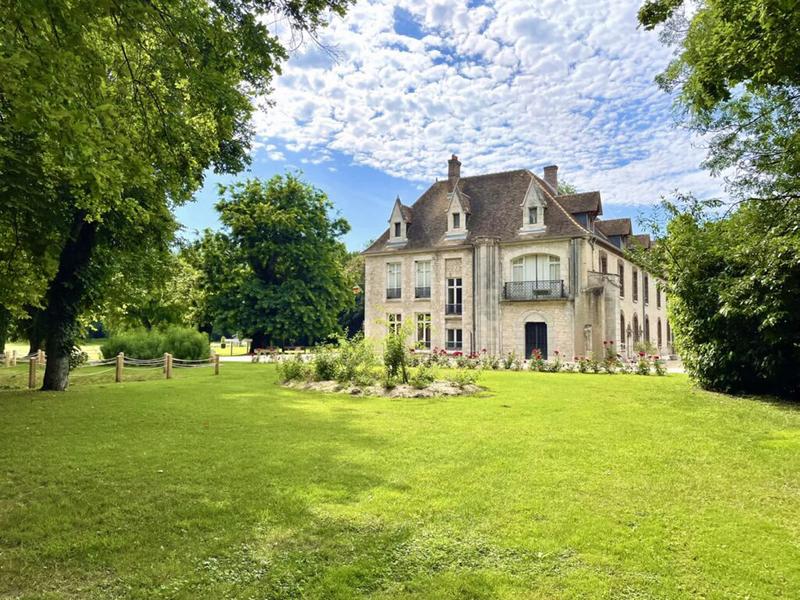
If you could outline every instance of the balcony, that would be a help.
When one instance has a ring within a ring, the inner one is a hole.
[[[504,299],[511,301],[527,301],[546,300],[562,298],[567,298],[563,280],[540,280],[535,281],[506,282],[504,285]]]
[[[429,299],[431,296],[431,287],[415,287],[415,298],[420,299]]]
[[[386,298],[389,299],[397,299],[401,298],[401,288],[387,288],[386,291]]]
[[[445,315],[462,315],[462,304],[461,303],[457,304],[445,304]]]

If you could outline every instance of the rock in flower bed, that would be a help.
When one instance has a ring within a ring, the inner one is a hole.
[[[378,384],[363,386],[345,383],[340,383],[334,380],[326,381],[293,381],[285,382],[284,386],[296,389],[347,394],[351,395],[396,398],[422,398],[448,396],[473,395],[482,389],[476,384],[467,384],[462,386],[449,381],[434,381],[422,389],[409,384],[401,384],[388,388]]]

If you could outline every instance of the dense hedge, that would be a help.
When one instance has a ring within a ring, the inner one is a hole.
[[[132,358],[144,359],[161,357],[165,353],[171,353],[175,358],[192,360],[209,358],[210,354],[210,343],[207,335],[190,328],[172,327],[163,330],[149,330],[140,329],[123,332],[112,336],[100,347],[104,358],[109,358],[115,356],[120,352]]]

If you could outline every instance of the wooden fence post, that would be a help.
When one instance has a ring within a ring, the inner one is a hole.
[[[16,368],[17,364],[17,352],[16,350],[12,350],[11,361],[11,366]]]
[[[116,370],[115,379],[116,383],[122,382],[123,375],[124,359],[124,352],[119,352],[116,358]]]
[[[36,386],[36,376],[37,358],[31,357],[29,361],[29,367],[28,388],[33,390]]]
[[[219,355],[215,353],[214,356],[214,375],[219,375],[219,365],[220,359]]]
[[[37,353],[37,364],[44,364],[45,362],[45,358],[44,351],[40,349],[39,349]]]
[[[169,352],[165,355],[166,357],[166,379],[171,379],[172,377],[172,356]]]
[[[4,355],[4,365],[6,368],[10,367],[11,363],[11,353],[7,351]]]

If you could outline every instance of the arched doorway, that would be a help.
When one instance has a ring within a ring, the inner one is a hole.
[[[547,325],[543,322],[525,322],[525,357],[529,359],[536,348],[541,352],[542,358],[548,359],[547,334]]]

